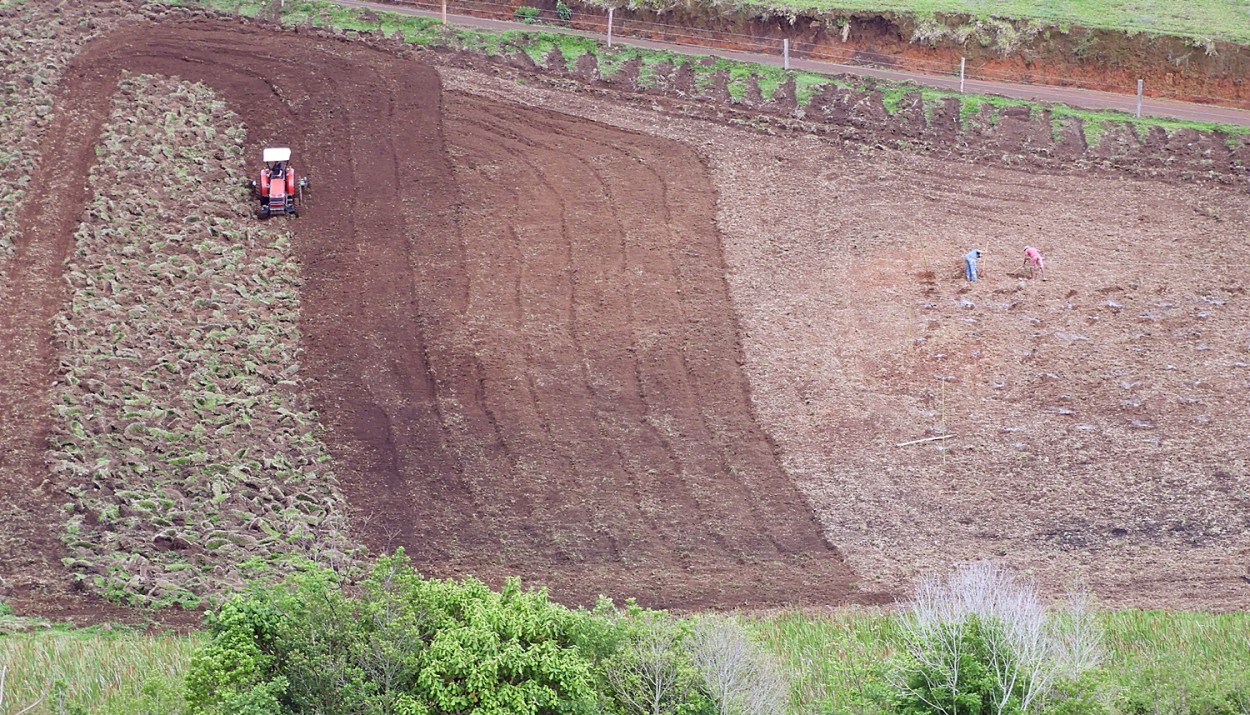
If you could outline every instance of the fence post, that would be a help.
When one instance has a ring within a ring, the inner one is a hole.
[[[448,21],[448,13],[447,0],[442,0],[441,7],[441,19],[443,25],[447,25]]]
[[[788,38],[783,38],[783,70],[790,70],[790,42]]]
[[[608,8],[607,27],[607,46],[612,48],[613,40],[613,24],[614,8],[610,7]]]
[[[960,69],[960,76],[959,93],[964,93],[965,85],[965,78],[966,58],[961,56]]]
[[[1140,118],[1142,114],[1142,105],[1144,85],[1144,80],[1140,78],[1137,82],[1136,116]]]

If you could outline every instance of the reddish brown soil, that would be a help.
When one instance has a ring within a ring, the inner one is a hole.
[[[752,413],[714,215],[716,194],[698,155],[684,145],[545,112],[462,98],[444,104],[438,76],[431,68],[358,46],[203,21],[162,23],[111,36],[90,46],[66,80],[66,88],[31,195],[59,200],[27,204],[0,327],[3,443],[0,484],[25,516],[6,527],[0,571],[21,611],[72,603],[59,560],[57,496],[41,491],[48,409],[45,380],[54,360],[48,342],[51,318],[64,298],[59,272],[70,248],[95,144],[118,73],[124,69],[202,80],[223,94],[248,125],[250,144],[290,143],[315,181],[316,198],[295,228],[304,272],[304,366],[360,537],[375,550],[403,546],[422,570],[433,575],[519,575],[565,601],[586,603],[600,593],[682,608],[849,601],[854,578],[818,524]]]
[[[1104,172],[1067,173],[932,156],[799,133],[763,133],[655,112],[649,102],[632,104],[448,68],[444,86],[495,101],[559,107],[571,115],[696,146],[719,192],[718,213],[732,299],[742,322],[745,366],[761,426],[776,438],[784,467],[811,499],[830,538],[868,585],[901,590],[914,579],[970,560],[991,559],[1035,578],[1048,594],[1060,594],[1073,579],[1086,580],[1103,604],[1121,607],[1245,610],[1250,603],[1246,569],[1250,554],[1250,475],[1244,450],[1250,345],[1244,238],[1250,226],[1244,187],[1160,181]],[[985,280],[969,285],[960,276],[959,257],[973,246],[987,251]],[[1020,268],[1026,243],[1042,248],[1050,265],[1046,280],[1029,279]],[[898,447],[904,442],[946,434],[951,439]]]
[[[951,39],[955,27],[972,25],[978,18],[950,14],[941,20],[951,30],[945,38],[913,40],[917,18],[905,13],[849,13],[832,11],[824,15],[772,15],[714,7],[670,7],[657,11],[616,7],[613,34],[720,50],[755,52],[778,55],[784,38],[789,40],[793,57],[950,76],[958,73],[961,58],[966,59],[969,78],[1089,89],[1133,95],[1138,79],[1144,79],[1146,96],[1245,108],[1250,105],[1250,87],[1244,80],[1250,61],[1250,47],[1226,42],[1213,42],[1209,48],[1186,37],[1073,27],[1032,29],[1027,23],[1018,23],[1022,39],[1008,51],[972,36],[962,44]],[[456,15],[511,21],[518,6],[531,6],[543,9],[542,21],[556,23],[556,0],[457,0],[448,7]],[[604,9],[576,3],[570,27],[604,33],[608,21]],[[438,4],[429,0],[377,0],[383,4],[438,10]],[[851,25],[843,36],[843,24]]]

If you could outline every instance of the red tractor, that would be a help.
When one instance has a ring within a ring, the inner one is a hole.
[[[260,171],[260,180],[250,182],[254,198],[259,200],[258,218],[264,219],[274,215],[283,215],[287,214],[298,217],[303,202],[305,190],[309,188],[309,181],[307,177],[296,178],[294,170],[289,164],[291,149],[284,147],[264,148],[262,155],[262,160],[266,166]]]

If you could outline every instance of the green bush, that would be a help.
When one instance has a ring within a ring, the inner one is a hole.
[[[642,609],[631,600],[623,613],[602,602],[596,610],[598,622],[606,625],[608,629],[592,641],[611,648],[602,654],[601,672],[609,689],[619,706],[619,712],[640,715],[667,713],[674,715],[713,715],[716,711],[715,703],[705,692],[702,677],[692,657],[692,641],[694,634],[691,621],[672,618],[667,612]]]
[[[1037,712],[1055,692],[1056,686],[1094,670],[1103,657],[1102,628],[1091,615],[1088,591],[1073,589],[1063,610],[1053,610],[1043,604],[1034,585],[989,561],[960,565],[946,579],[928,578],[921,582],[899,619],[903,655],[896,659],[895,679],[903,712],[919,715],[992,712],[998,715]]]
[[[567,24],[571,22],[572,16],[572,9],[562,0],[557,0],[555,7],[555,12],[558,19],[561,23]]]
[[[380,559],[356,595],[347,595],[332,573],[310,567],[277,586],[258,586],[226,603],[209,622],[211,641],[193,656],[187,680],[187,699],[194,715],[338,713],[422,715],[437,713],[567,715],[597,712],[604,701],[591,659],[576,643],[594,631],[584,626],[588,615],[549,602],[545,591],[522,591],[519,580],[511,580],[497,593],[472,578],[461,582],[426,580],[414,571],[402,552]]]
[[[898,694],[898,711],[903,715],[932,715],[936,713],[996,713],[999,702],[1008,702],[1007,712],[1019,712],[1017,693],[1003,693],[992,670],[990,649],[980,619],[972,618],[959,624],[953,624],[942,637],[942,643],[935,643],[925,652],[931,659],[917,660],[910,671],[907,687]]]
[[[13,614],[13,611],[11,606],[1,599],[0,600],[0,617],[9,616]]]
[[[541,9],[533,6],[519,6],[514,12],[514,18],[519,21],[529,24],[536,24],[540,21]]]

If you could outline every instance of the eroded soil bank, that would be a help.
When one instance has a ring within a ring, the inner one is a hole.
[[[988,79],[1077,87],[1133,94],[1140,78],[1147,96],[1250,108],[1250,47],[1202,38],[1157,35],[996,19],[982,20],[960,14],[922,18],[907,14],[840,11],[793,16],[742,12],[727,13],[720,7],[703,8],[679,7],[661,13],[620,8],[614,14],[615,35],[699,44],[718,49],[781,52],[782,39],[790,39],[791,56],[936,74],[958,74],[960,59],[966,57],[968,75]],[[515,8],[525,4],[541,8],[543,21],[556,22],[555,0],[512,0],[507,4],[477,0],[457,0],[452,6],[455,13],[512,20]],[[606,26],[606,9],[570,0],[573,27],[602,32]],[[429,6],[424,0],[382,0],[396,5]]]

